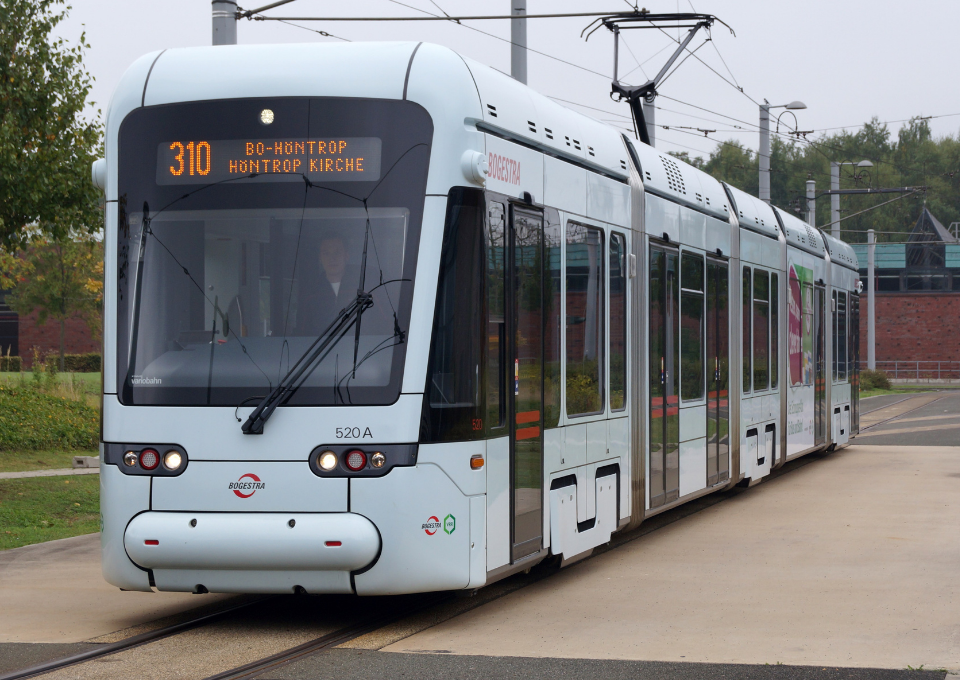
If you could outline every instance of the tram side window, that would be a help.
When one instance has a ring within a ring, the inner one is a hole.
[[[771,365],[770,366],[770,383],[772,388],[778,387],[779,367],[779,347],[778,343],[779,335],[779,277],[777,273],[771,273],[770,288],[770,309],[771,325],[770,348]]]
[[[844,291],[837,294],[837,340],[838,352],[836,360],[838,371],[837,379],[844,382],[847,378],[847,295]]]
[[[601,230],[569,221],[566,232],[566,406],[569,416],[597,413],[603,410],[603,343],[604,319],[603,234]]]
[[[454,188],[449,194],[441,257],[431,349],[428,365],[426,395],[427,407],[421,437],[424,441],[458,441],[482,437],[483,402],[482,398],[481,363],[483,354],[484,298],[484,276],[486,264],[484,254],[484,194],[474,189]]]
[[[762,270],[755,270],[754,275],[753,312],[753,391],[766,390],[769,386],[769,367],[770,363],[769,346],[769,273]]]
[[[751,392],[752,379],[751,358],[752,343],[751,338],[751,310],[752,280],[750,267],[743,267],[742,292],[742,345],[743,367],[743,393]]]
[[[615,411],[624,410],[626,403],[626,334],[627,329],[626,308],[626,251],[625,240],[622,234],[612,233],[610,239],[609,257],[610,261],[609,285],[610,289],[610,337],[609,341],[610,365],[610,408]]]
[[[486,255],[487,337],[487,361],[486,376],[487,380],[486,423],[488,430],[495,430],[505,426],[506,395],[506,380],[504,370],[504,354],[506,350],[505,311],[505,259],[506,206],[499,202],[490,202],[487,209],[487,222],[485,236]]]
[[[833,381],[838,381],[838,365],[837,361],[838,353],[838,328],[837,305],[837,292],[833,290],[832,297],[832,303],[833,313],[831,314],[832,320],[832,345],[833,349],[832,356],[832,377]]]
[[[684,252],[681,259],[680,347],[681,361],[680,371],[681,401],[694,401],[704,398],[704,363],[703,359],[704,341],[704,256]]]

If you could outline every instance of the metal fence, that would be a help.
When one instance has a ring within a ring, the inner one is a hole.
[[[960,361],[905,361],[893,360],[883,361],[877,360],[876,365],[877,369],[886,373],[890,379],[936,380],[960,380]],[[865,362],[861,362],[861,368],[865,368]]]

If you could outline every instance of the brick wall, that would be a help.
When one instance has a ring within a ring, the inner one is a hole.
[[[876,293],[876,361],[900,360],[907,361],[960,361],[960,293],[891,293]],[[867,354],[867,326],[868,320],[867,297],[864,293],[861,297],[861,314],[860,327],[862,365],[866,366]]]
[[[19,317],[19,349],[26,368],[31,365],[33,353],[31,349],[35,346],[40,347],[41,355],[59,351],[59,322],[49,317],[45,324],[41,326],[36,323],[36,313]],[[74,317],[67,320],[65,328],[65,354],[76,354],[102,351],[101,342],[94,337],[86,323],[80,317]]]

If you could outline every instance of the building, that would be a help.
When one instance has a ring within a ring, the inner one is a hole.
[[[877,368],[887,372],[897,379],[960,379],[960,279],[960,240],[946,228],[924,207],[906,243],[878,243],[875,250],[876,352]],[[864,285],[868,285],[867,244],[853,244],[858,257],[860,277]],[[861,361],[865,367],[868,317],[864,292],[861,304]]]

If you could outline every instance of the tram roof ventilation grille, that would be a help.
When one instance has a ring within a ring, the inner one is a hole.
[[[536,133],[537,131],[535,122],[527,120],[529,132]]]
[[[544,128],[544,130],[545,134],[548,139],[553,140],[554,138],[553,132],[552,130],[548,128]]]
[[[579,141],[575,139],[573,140],[574,148],[579,151],[580,149],[581,151],[581,146]]]
[[[620,160],[621,167],[623,170],[627,170],[627,165],[625,160],[621,159]]]
[[[809,241],[808,245],[813,246],[817,243],[816,234],[812,227],[805,223],[804,224],[805,230],[806,230]]]
[[[684,181],[678,164],[674,161],[666,157],[661,155],[660,159],[666,173],[668,183],[669,187],[679,194],[686,195],[686,191]]]
[[[491,104],[488,103],[487,106],[489,112],[492,117],[497,117],[497,110],[495,106]]]
[[[590,156],[594,156],[596,155],[592,146],[587,146],[588,153]]]

